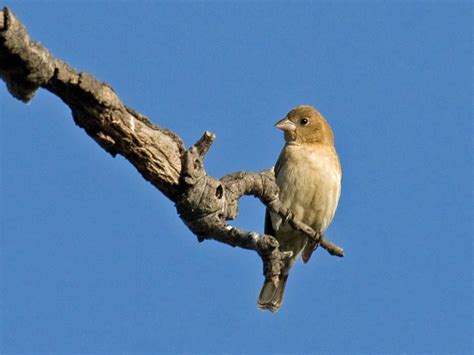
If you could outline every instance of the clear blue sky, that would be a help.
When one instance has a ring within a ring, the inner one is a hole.
[[[339,208],[326,236],[346,249],[346,257],[340,260],[320,250],[307,266],[298,261],[290,277],[285,303],[279,314],[258,311],[255,302],[263,279],[260,260],[256,254],[210,241],[199,244],[177,216],[173,205],[147,182],[121,157],[113,159],[72,122],[69,109],[55,96],[41,90],[28,106],[9,96],[0,82],[1,146],[1,352],[6,354],[29,353],[250,353],[473,353],[473,319],[473,246],[472,5],[468,2],[151,2],[62,2],[4,1],[26,25],[32,38],[44,44],[54,55],[112,85],[124,102],[160,125],[176,131],[189,146],[207,129],[218,137],[206,160],[207,171],[217,177],[238,170],[260,171],[273,165],[284,142],[281,134],[272,125],[294,106],[305,103],[315,105],[332,125],[343,167],[343,190]],[[263,231],[264,206],[252,198],[243,199],[237,224],[249,230]]]

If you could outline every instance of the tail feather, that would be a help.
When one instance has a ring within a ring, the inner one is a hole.
[[[257,304],[260,309],[266,309],[268,304],[270,304],[279,286],[279,279],[277,284],[274,282],[276,281],[271,279],[267,280],[266,278],[263,285],[258,298]]]
[[[277,284],[272,280],[265,280],[264,284],[260,293],[259,298],[257,304],[260,309],[267,309],[273,312],[277,312],[280,308],[283,302],[284,293],[288,276],[289,275],[280,275],[279,280]]]

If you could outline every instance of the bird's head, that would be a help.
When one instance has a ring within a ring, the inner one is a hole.
[[[307,105],[301,105],[292,110],[282,119],[275,124],[275,127],[283,130],[286,143],[309,144],[316,144],[314,143],[333,145],[334,141],[333,133],[331,128],[327,122],[317,110],[311,106]]]

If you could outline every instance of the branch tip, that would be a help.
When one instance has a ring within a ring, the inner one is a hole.
[[[320,243],[321,247],[322,247],[331,255],[340,257],[344,257],[344,249],[327,240],[328,239],[321,239]]]
[[[206,131],[203,135],[194,145],[195,146],[197,150],[202,159],[207,153],[210,148],[216,137],[216,135],[208,131]]]

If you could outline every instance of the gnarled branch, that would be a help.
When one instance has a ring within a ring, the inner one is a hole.
[[[10,93],[22,102],[29,102],[40,87],[46,89],[60,98],[70,107],[74,121],[105,150],[113,156],[120,154],[133,164],[140,174],[176,204],[177,211],[184,222],[199,240],[214,239],[226,244],[256,251],[263,260],[265,277],[271,278],[279,275],[281,265],[289,255],[280,251],[278,242],[274,237],[241,230],[225,223],[237,216],[239,198],[244,195],[252,195],[258,198],[274,212],[279,214],[295,229],[318,241],[332,255],[343,256],[343,249],[324,239],[308,226],[294,219],[290,211],[283,208],[278,198],[278,189],[272,169],[259,173],[241,172],[230,174],[219,180],[207,175],[202,161],[216,136],[208,132],[187,151],[178,135],[154,124],[143,115],[124,105],[111,87],[84,72],[78,72],[62,61],[53,57],[46,48],[30,39],[25,28],[7,8],[0,9],[0,76],[5,82]]]

